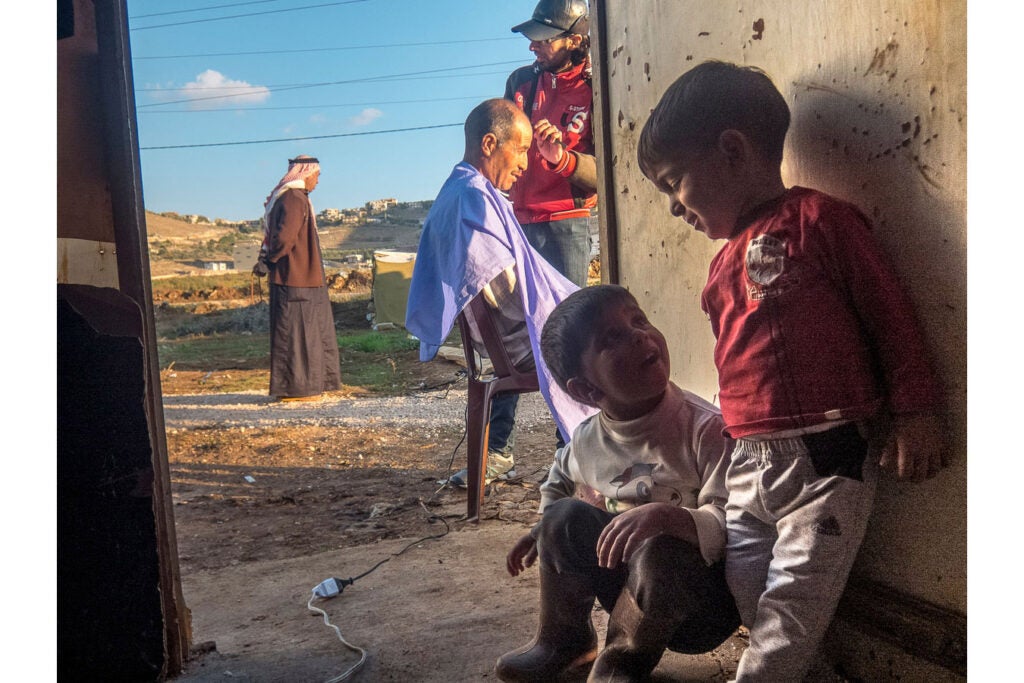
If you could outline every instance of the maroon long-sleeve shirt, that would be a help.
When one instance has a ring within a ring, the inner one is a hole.
[[[751,225],[729,240],[712,261],[701,304],[708,315],[717,341],[714,355],[719,374],[720,400],[727,433],[732,438],[814,426],[831,420],[862,419],[884,407],[896,415],[937,409],[942,398],[912,306],[888,260],[872,238],[869,220],[853,205],[814,190],[794,186],[779,199],[764,206]]]

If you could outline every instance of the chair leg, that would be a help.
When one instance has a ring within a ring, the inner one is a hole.
[[[468,391],[467,458],[467,520],[478,523],[481,509],[484,489],[484,474],[486,470],[488,427],[490,414],[490,401],[485,385],[471,384]]]

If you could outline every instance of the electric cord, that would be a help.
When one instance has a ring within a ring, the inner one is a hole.
[[[465,441],[468,435],[469,408],[468,403],[464,411],[463,427],[464,427],[460,438],[452,450],[451,455],[445,469],[445,476],[438,481],[439,486],[426,502],[431,503],[439,493],[450,485],[449,481],[453,471],[454,461],[459,449]],[[414,393],[424,393],[444,388],[444,395],[440,398],[446,399],[451,389],[464,379],[468,381],[468,370],[459,370],[454,379],[448,380],[430,386],[418,387]]]
[[[329,578],[319,584],[313,589],[315,597],[328,598],[334,597],[342,592],[345,587],[352,585],[355,581],[365,577],[393,558],[401,555],[414,546],[428,540],[434,540],[442,538],[450,532],[450,525],[442,516],[431,513],[421,500],[419,504],[428,515],[428,524],[439,520],[445,527],[445,532],[421,537],[409,543],[399,551],[381,560],[369,569],[358,575],[347,579]]]
[[[330,679],[324,683],[339,683],[348,679],[363,668],[368,655],[365,649],[350,643],[345,639],[338,627],[330,622],[328,614],[322,609],[313,605],[313,601],[317,599],[330,599],[341,594],[345,587],[352,585],[357,580],[367,576],[394,557],[398,557],[414,546],[428,540],[440,539],[450,532],[450,525],[443,517],[429,512],[421,500],[420,505],[428,515],[428,523],[439,521],[446,527],[443,532],[418,538],[405,546],[400,550],[381,560],[370,568],[357,576],[344,579],[333,577],[326,579],[312,589],[311,595],[307,603],[308,610],[322,615],[325,624],[334,630],[341,643],[350,650],[360,655],[359,660],[340,675]]]
[[[460,439],[452,450],[451,456],[447,465],[445,476],[438,481],[439,486],[430,497],[427,502],[432,502],[441,491],[450,486],[450,478],[453,472],[454,461],[459,449],[465,441],[468,435],[469,411],[468,402],[464,412],[464,418],[463,423],[464,427]],[[465,377],[468,378],[468,374],[464,371],[460,371],[457,375],[455,382]],[[546,468],[542,467],[541,470],[537,470],[535,474]],[[461,518],[465,518],[464,514]],[[447,397],[447,390],[445,394]]]
[[[469,430],[464,428],[461,437],[452,450],[446,469],[445,476],[439,480],[439,486],[430,497],[429,501],[431,501],[442,491],[450,485],[449,481],[453,471],[454,460],[460,448],[465,441]],[[466,412],[466,420],[468,420],[468,406]]]
[[[428,386],[424,385],[407,392],[407,396],[412,396],[444,389],[444,393],[439,400],[445,400],[453,387],[467,377],[467,373],[461,369],[455,375],[454,379],[445,380]]]
[[[438,481],[439,486],[425,502],[432,503],[439,493],[449,486],[449,479],[453,472],[454,460],[468,433],[467,429],[469,412],[467,403],[464,414],[462,435],[452,450],[444,477]],[[420,387],[407,395],[412,395],[444,389],[444,393],[440,400],[446,399],[452,388],[463,380],[468,380],[468,372],[460,369],[455,375],[454,379],[444,381],[430,386]]]
[[[351,644],[344,638],[339,628],[330,622],[328,614],[323,610],[313,605],[313,600],[320,596],[317,593],[317,589],[321,587],[324,582],[313,589],[312,594],[307,604],[307,608],[311,611],[322,614],[324,623],[335,631],[340,641],[349,649],[360,654],[360,659],[342,674],[327,681],[324,683],[338,683],[347,679],[356,673],[361,670],[367,658],[367,653],[365,649]]]

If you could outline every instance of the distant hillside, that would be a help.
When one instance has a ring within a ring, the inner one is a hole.
[[[152,277],[179,275],[211,274],[210,270],[204,270],[203,263],[210,261],[225,261],[232,264],[236,243],[258,243],[263,236],[251,226],[217,225],[210,223],[192,223],[146,211],[146,219]],[[418,243],[420,221],[426,216],[427,208],[413,206],[391,207],[386,214],[369,216],[366,223],[341,225],[319,224],[321,245],[326,260],[342,260],[347,254],[358,254],[369,259],[375,250],[392,249],[403,251],[415,251]]]
[[[199,223],[193,224],[186,221],[170,218],[146,211],[147,234],[150,241],[154,239],[177,239],[197,240],[213,238],[217,238],[235,230],[234,228],[216,225],[209,223]]]

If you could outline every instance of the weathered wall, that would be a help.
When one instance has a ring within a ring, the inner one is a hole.
[[[920,485],[896,485],[890,478],[880,488],[876,512],[856,572],[940,606],[966,615],[966,4],[964,0],[868,0],[835,2],[646,0],[642,2],[595,2],[604,23],[604,86],[595,97],[603,100],[610,134],[605,180],[611,184],[602,207],[617,245],[619,281],[633,291],[671,343],[674,380],[709,398],[715,398],[717,382],[712,360],[712,335],[698,302],[710,259],[720,246],[668,215],[667,202],[637,170],[635,151],[640,129],[665,88],[687,69],[709,58],[759,66],[769,73],[789,103],[793,114],[782,173],[787,184],[811,186],[857,203],[875,222],[877,237],[894,261],[916,304],[950,399],[953,463],[939,478]]]
[[[118,288],[118,277],[112,207],[108,179],[100,170],[105,167],[103,112],[94,87],[101,79],[95,19],[93,11],[78,11],[71,35],[58,41],[57,90],[57,111],[76,113],[57,117],[57,151],[59,172],[57,181],[57,281],[61,284],[85,284]]]

